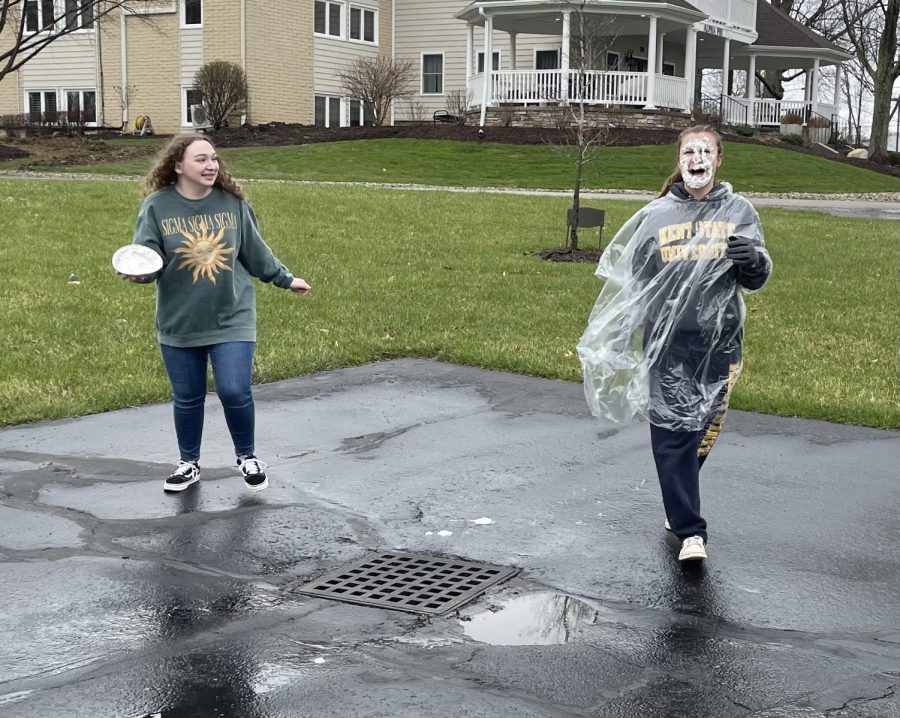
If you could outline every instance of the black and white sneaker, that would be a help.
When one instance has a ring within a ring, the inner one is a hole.
[[[180,460],[172,474],[164,481],[164,491],[171,492],[181,491],[187,488],[191,485],[199,481],[200,475],[200,467],[197,461],[188,461]]]
[[[237,464],[241,471],[246,485],[250,490],[257,491],[265,489],[268,485],[267,477],[265,472],[266,464],[251,454],[243,457],[238,457]]]

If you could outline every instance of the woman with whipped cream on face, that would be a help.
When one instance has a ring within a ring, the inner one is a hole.
[[[592,413],[605,422],[620,425],[639,418],[649,420],[652,447],[666,514],[666,526],[680,539],[679,561],[706,560],[707,523],[700,513],[699,473],[721,429],[730,394],[742,368],[743,291],[757,291],[766,283],[772,268],[758,215],[747,199],[733,193],[730,184],[716,182],[716,172],[723,162],[721,136],[710,126],[694,126],[680,133],[676,168],[664,184],[660,196],[628,220],[604,252],[596,273],[605,283],[577,348],[585,376],[585,391]]]

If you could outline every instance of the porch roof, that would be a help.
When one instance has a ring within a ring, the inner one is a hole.
[[[745,49],[742,54],[762,54],[786,56],[792,56],[792,52],[800,56],[817,57],[836,62],[842,62],[854,56],[835,44],[808,28],[765,0],[757,0],[756,20],[757,40]]]
[[[564,0],[475,0],[453,17],[481,27],[486,22],[483,13],[492,16],[495,29],[500,31],[556,35],[560,34],[558,20],[561,12],[568,11],[574,12],[572,3]],[[652,14],[664,21],[672,21],[671,27],[660,26],[660,30],[672,29],[705,20],[708,16],[685,0],[584,0],[584,12],[592,14],[615,15],[625,20],[631,18],[638,20]]]

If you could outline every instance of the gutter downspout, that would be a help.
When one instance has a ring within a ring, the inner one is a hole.
[[[128,88],[127,58],[126,19],[126,11],[123,7],[120,12],[120,22],[121,82],[122,104],[122,129],[125,130],[127,126],[130,109],[129,105]]]
[[[396,60],[396,10],[397,0],[391,0],[391,57],[392,65]],[[391,126],[395,126],[395,102],[391,101],[390,122]]]
[[[240,0],[240,49],[241,67],[244,72],[246,77],[247,72],[246,55],[246,0]],[[251,100],[248,94],[245,113],[240,120],[242,125],[247,124],[247,119],[250,114],[251,108]]]

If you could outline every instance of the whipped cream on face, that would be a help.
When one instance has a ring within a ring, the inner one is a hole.
[[[684,143],[681,149],[679,163],[684,184],[691,189],[699,189],[709,184],[714,177],[714,160],[716,153],[716,147],[706,139],[699,139]]]

